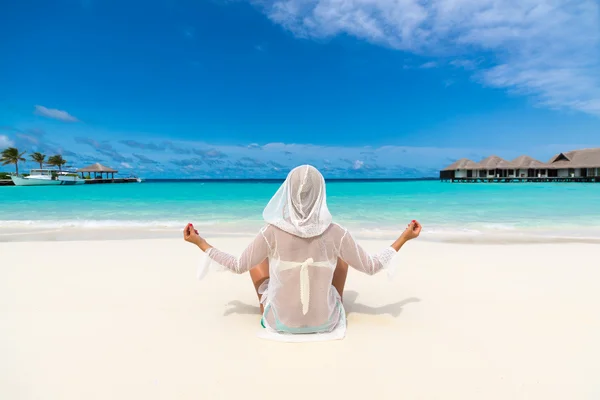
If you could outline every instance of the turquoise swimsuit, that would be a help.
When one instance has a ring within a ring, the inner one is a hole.
[[[295,328],[288,327],[280,322],[275,312],[273,310],[273,315],[275,319],[276,330],[286,333],[297,334],[320,333],[329,331],[332,325],[331,317],[323,324],[315,327],[311,327]],[[262,327],[266,328],[264,320],[264,315],[266,315],[271,308],[271,305],[268,305],[265,310],[260,322]],[[338,299],[337,304],[336,304],[340,313],[344,312],[343,311],[341,304]]]

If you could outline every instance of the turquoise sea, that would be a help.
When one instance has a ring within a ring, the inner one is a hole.
[[[334,181],[327,184],[327,198],[334,220],[352,229],[356,237],[392,237],[412,219],[418,219],[424,226],[423,237],[433,240],[453,240],[501,237],[507,239],[523,237],[600,238],[600,185],[573,183],[539,184],[455,184],[436,181]],[[34,232],[47,234],[66,232],[142,232],[165,236],[177,235],[187,222],[193,222],[203,234],[240,234],[253,233],[260,228],[262,210],[279,186],[279,182],[149,182],[138,184],[125,184],[37,187],[0,187],[0,240]]]

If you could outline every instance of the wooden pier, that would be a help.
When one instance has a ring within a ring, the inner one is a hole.
[[[600,176],[596,176],[594,177],[499,177],[481,178],[471,177],[449,178],[441,178],[441,182],[462,183],[545,183],[568,182],[591,183],[600,183]]]
[[[121,183],[134,183],[138,182],[136,178],[117,178],[113,179],[87,179],[84,184],[102,184]]]

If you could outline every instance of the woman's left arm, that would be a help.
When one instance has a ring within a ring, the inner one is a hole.
[[[269,245],[265,233],[268,227],[264,227],[238,258],[230,254],[217,249],[212,246],[203,238],[191,231],[189,235],[185,231],[184,236],[186,241],[196,244],[210,258],[214,261],[233,272],[239,274],[243,273],[265,260],[269,254]]]

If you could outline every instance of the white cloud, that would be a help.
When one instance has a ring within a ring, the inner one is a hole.
[[[436,62],[432,61],[428,62],[427,62],[421,65],[420,68],[427,69],[429,69],[437,67],[438,64]]]
[[[67,122],[77,122],[78,120],[77,118],[71,115],[67,112],[62,110],[54,109],[50,109],[40,105],[36,105],[34,113],[38,115]]]
[[[14,146],[14,142],[9,139],[8,136],[4,135],[0,135],[0,149],[5,149],[3,148]]]
[[[280,24],[301,38],[326,38],[345,33],[378,44],[428,57],[463,57],[467,54],[485,55],[485,61],[474,74],[475,78],[484,85],[506,89],[512,92],[532,96],[537,103],[548,107],[570,109],[600,115],[600,23],[598,2],[593,0],[374,0],[261,0],[260,4],[270,19]],[[472,70],[476,66],[465,61],[454,65]]]
[[[262,162],[274,161],[284,165],[291,166],[309,163],[319,166],[344,167],[354,170],[361,170],[375,163],[381,167],[409,166],[417,168],[435,168],[447,165],[447,157],[462,158],[474,152],[487,155],[491,150],[482,149],[464,148],[393,146],[370,147],[360,146],[328,146],[309,144],[301,144],[275,142],[264,144],[260,153],[246,147],[236,146],[216,146],[215,148],[227,155],[233,160],[243,157],[250,157]],[[182,142],[177,145],[191,147],[199,145],[191,143],[186,144]],[[515,153],[514,157],[520,155]]]
[[[201,142],[171,141],[173,147],[195,150],[209,147],[216,153],[224,155],[215,163],[208,163],[196,155],[163,150],[149,143],[144,143],[143,154],[174,170],[186,171],[196,176],[201,173],[228,176],[257,176],[259,170],[276,172],[283,176],[293,167],[303,164],[311,164],[324,169],[334,176],[350,176],[357,173],[375,176],[434,176],[438,168],[450,165],[449,158],[456,159],[474,154],[489,155],[490,151],[467,148],[453,148],[390,146],[375,147],[371,146],[331,146],[274,142],[265,144],[258,147],[251,145],[214,145]],[[115,148],[123,158],[135,157],[132,152],[140,152],[139,148],[132,149],[120,143]],[[122,166],[136,170],[148,171],[149,165],[123,160]],[[508,157],[515,156],[520,154],[499,154]]]
[[[358,170],[362,168],[364,166],[364,162],[360,160],[355,160],[352,167],[354,170]]]
[[[40,142],[40,138],[30,135],[22,134],[20,133],[16,135],[17,138],[28,143],[32,145],[38,145]]]
[[[474,60],[462,59],[458,59],[451,61],[449,64],[457,68],[462,68],[466,70],[474,70],[477,66],[477,62],[473,61]]]
[[[412,177],[437,176],[440,169],[463,157],[478,161],[492,154],[511,160],[524,153],[545,162],[556,153],[590,146],[568,144],[526,147],[518,146],[499,148],[461,146],[443,147],[426,147],[393,145],[375,146],[322,145],[275,142],[261,145],[257,151],[255,146],[245,145],[218,145],[196,141],[138,142],[139,146],[133,148],[123,143],[134,141],[102,142],[92,148],[97,150],[89,157],[86,152],[90,146],[84,143],[74,143],[82,147],[72,149],[85,158],[85,164],[91,163],[95,159],[110,166],[111,161],[126,171],[139,171],[147,177],[153,176],[174,177],[183,173],[187,177],[205,177],[215,176],[231,178],[258,177],[284,177],[291,168],[304,164],[311,164],[324,171],[327,177]],[[139,161],[140,152],[158,163],[148,164]],[[207,154],[216,154],[219,158],[201,158]],[[182,149],[190,149],[189,153],[178,151]],[[170,147],[165,148],[162,143],[169,143]],[[77,157],[80,162],[84,162],[82,157]]]

